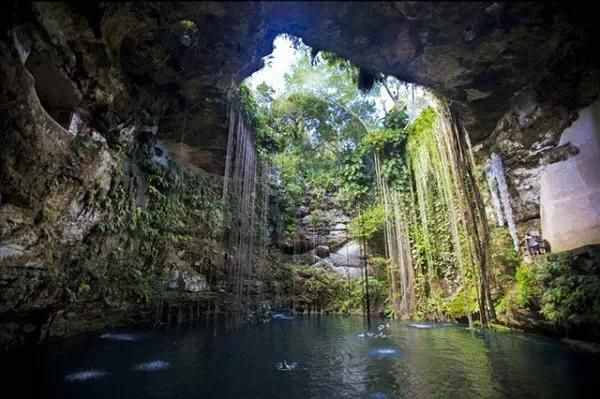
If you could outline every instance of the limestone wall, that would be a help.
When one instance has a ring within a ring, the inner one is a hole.
[[[580,111],[579,116],[575,122],[562,133],[559,145],[565,145],[569,143],[579,148],[579,153],[571,156],[565,160],[548,165],[541,176],[541,215],[542,233],[544,237],[550,244],[553,252],[573,249],[586,245],[600,243],[600,100]]]

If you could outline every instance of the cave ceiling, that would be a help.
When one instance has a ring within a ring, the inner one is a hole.
[[[598,52],[591,52],[598,32],[592,17],[561,3],[531,2],[502,3],[496,2],[218,2],[143,2],[139,3],[106,3],[72,6],[73,10],[86,18],[94,35],[104,42],[113,62],[119,64],[128,85],[130,96],[136,96],[136,104],[158,114],[159,136],[161,140],[185,153],[186,161],[211,172],[222,173],[225,158],[228,91],[262,66],[262,58],[271,52],[273,39],[281,32],[299,36],[312,48],[334,52],[366,70],[392,75],[402,80],[423,85],[448,101],[451,108],[461,118],[473,143],[482,142],[494,129],[499,119],[510,108],[516,93],[533,89],[541,100],[559,102],[573,109],[589,104],[597,94],[598,70]]]

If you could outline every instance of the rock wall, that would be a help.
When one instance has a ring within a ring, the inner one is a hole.
[[[562,133],[559,144],[564,150],[571,149],[561,160],[547,166],[541,174],[541,223],[542,233],[554,252],[569,250],[593,244],[600,244],[600,101],[596,102],[582,110],[573,124]]]
[[[46,336],[70,334],[115,323],[152,317],[157,297],[172,297],[173,301],[198,299],[206,290],[208,276],[214,292],[220,280],[217,260],[220,204],[222,177],[189,176],[174,164],[157,140],[157,109],[128,102],[124,78],[117,65],[112,63],[104,45],[97,40],[86,19],[71,12],[65,5],[34,4],[31,19],[17,29],[5,31],[0,42],[0,127],[0,350],[26,343],[33,343]],[[181,289],[168,290],[169,271],[182,279]]]
[[[351,217],[344,212],[334,199],[332,193],[325,193],[322,197],[318,197],[313,193],[306,193],[302,204],[296,211],[296,230],[291,234],[284,235],[278,244],[283,251],[292,254],[301,254],[311,251],[321,258],[328,256],[330,251],[337,249],[350,240],[348,227]],[[315,253],[320,251],[324,256]]]
[[[497,127],[489,138],[475,147],[479,164],[488,164],[494,153],[499,155],[504,165],[509,197],[518,231],[518,238],[522,239],[527,231],[539,232],[550,244],[552,251],[561,251],[597,243],[598,212],[594,201],[598,188],[597,170],[598,144],[596,122],[597,102],[588,107],[578,110],[564,106],[542,101],[538,91],[525,91],[515,96],[512,109],[499,122]],[[491,197],[487,204],[490,209],[494,208]],[[489,211],[490,219],[495,220],[494,212]]]
[[[478,164],[487,165],[495,153],[500,158],[504,168],[505,178],[514,221],[517,227],[517,239],[522,239],[526,232],[531,230],[540,232],[541,228],[540,209],[541,177],[546,167],[574,151],[572,147],[559,145],[561,134],[573,121],[577,115],[577,110],[544,98],[538,90],[524,89],[513,96],[511,109],[499,121],[491,135],[485,140],[474,147]],[[489,200],[488,208],[493,210],[493,204]],[[494,220],[493,212],[489,212],[490,220]]]

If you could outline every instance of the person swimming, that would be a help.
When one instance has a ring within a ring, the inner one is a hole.
[[[290,371],[295,369],[297,364],[296,362],[289,363],[288,364],[286,360],[284,360],[280,363],[278,363],[278,367],[277,367],[279,371]]]

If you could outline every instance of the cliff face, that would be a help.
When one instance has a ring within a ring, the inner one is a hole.
[[[600,244],[600,128],[599,124],[600,112],[600,103],[597,101],[590,106],[580,112],[576,121],[562,133],[558,148],[562,149],[563,153],[570,149],[570,156],[561,158],[546,167],[541,177],[540,209],[542,228],[554,251],[563,251],[577,248],[591,244]]]
[[[122,71],[107,52],[107,45],[97,38],[86,19],[58,3],[33,6],[34,19],[8,32],[1,43],[2,124],[0,163],[0,342],[3,348],[37,340],[51,330],[53,335],[73,333],[129,318],[148,318],[149,304],[159,295],[169,297],[168,289],[179,291],[178,301],[204,298],[208,278],[218,282],[215,253],[223,250],[217,238],[221,232],[219,219],[222,178],[218,176],[190,176],[173,164],[156,138],[160,101],[155,101],[146,109],[135,101],[145,101],[143,96],[129,97]]]
[[[179,172],[163,157],[165,152],[188,170],[222,174],[225,166],[228,90],[261,66],[261,58],[270,52],[274,37],[282,32],[298,35],[313,48],[333,51],[368,71],[381,72],[426,86],[449,100],[453,113],[466,128],[483,162],[495,151],[505,160],[509,188],[518,224],[539,223],[539,167],[562,154],[556,149],[562,132],[575,119],[578,110],[590,104],[599,93],[600,64],[594,44],[598,29],[592,16],[578,14],[559,4],[470,2],[433,4],[418,2],[376,3],[110,3],[83,5],[72,3],[35,3],[31,5],[14,2],[3,12],[0,39],[0,338],[3,346],[38,338],[55,316],[60,329],[93,310],[102,321],[112,308],[124,313],[131,305],[142,308],[154,291],[150,288],[171,266],[203,276],[188,281],[208,280],[216,291],[220,277],[210,260],[222,251],[215,231],[219,178],[208,184]],[[205,186],[201,202],[181,189]],[[136,212],[145,212],[139,224],[128,226]],[[159,216],[177,209],[183,212],[166,221]],[[113,281],[129,281],[122,288],[112,288]],[[193,236],[198,242],[178,240],[178,236]],[[155,191],[166,195],[147,198]]]

